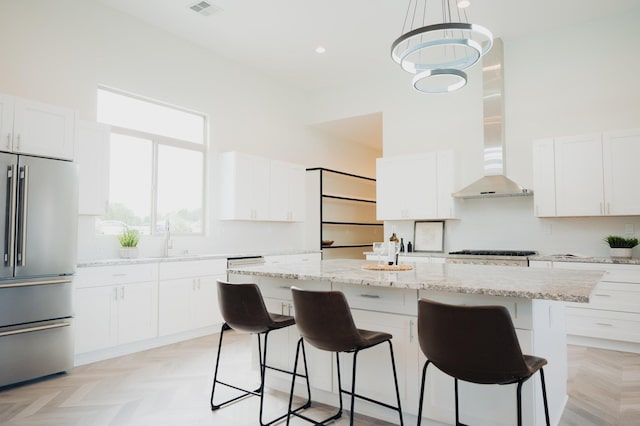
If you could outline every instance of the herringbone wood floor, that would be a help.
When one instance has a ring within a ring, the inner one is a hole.
[[[202,338],[76,368],[69,374],[6,389],[0,390],[0,425],[199,425],[244,426],[257,424],[258,399],[250,398],[214,412],[209,409],[209,396],[217,336],[209,336]],[[569,349],[569,402],[561,422],[564,426],[640,425],[640,355],[572,346]],[[237,335],[225,342],[226,365],[249,363],[247,336]],[[285,408],[282,395],[269,395],[266,417]],[[225,371],[234,374],[235,379],[254,380],[252,375],[243,376],[240,369],[226,367]],[[386,423],[359,415],[358,425],[382,425]],[[348,425],[348,415],[343,415],[336,425]],[[292,424],[304,424],[300,420]]]

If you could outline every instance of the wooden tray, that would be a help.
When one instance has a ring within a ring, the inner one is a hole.
[[[369,264],[365,264],[362,268],[369,270],[373,270],[396,271],[405,271],[412,270],[414,266],[404,264],[398,265],[385,265]]]

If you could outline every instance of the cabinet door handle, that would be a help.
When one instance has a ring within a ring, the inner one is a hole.
[[[602,326],[606,326],[609,327],[613,326],[612,324],[608,323],[598,323],[600,322],[596,323],[596,325]]]
[[[612,295],[608,294],[601,294],[597,293],[596,295],[595,293],[595,296],[602,297],[612,297]]]
[[[9,149],[10,149],[11,145],[11,138],[12,134],[10,133],[8,133],[7,136],[7,141],[6,148]]]
[[[379,299],[380,297],[379,295],[373,294],[360,294],[360,297],[372,299]]]
[[[610,203],[611,202],[608,202],[606,203],[607,207],[607,214],[611,214]]]
[[[288,286],[283,285],[279,286],[280,289],[284,289],[289,290],[291,289],[291,286]]]
[[[412,342],[413,342],[414,338],[413,330],[414,326],[414,322],[415,321],[411,320],[409,322],[409,341]]]
[[[123,300],[125,299],[125,287],[123,286],[121,287],[120,288],[120,299]]]

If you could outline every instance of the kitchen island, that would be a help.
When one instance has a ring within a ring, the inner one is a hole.
[[[597,271],[577,271],[448,264],[415,264],[409,271],[376,271],[363,268],[366,262],[357,260],[329,260],[232,268],[227,271],[232,282],[255,282],[260,286],[268,308],[278,313],[292,314],[290,287],[294,285],[300,288],[343,291],[348,300],[358,327],[389,332],[393,335],[403,410],[410,424],[416,419],[421,367],[424,361],[417,339],[417,299],[422,297],[449,303],[473,305],[503,305],[511,314],[523,352],[544,357],[549,361],[545,373],[552,424],[558,424],[567,399],[566,392],[567,367],[563,301],[588,303],[590,294],[604,273]],[[462,383],[460,387],[461,422],[477,425],[514,425],[516,405],[514,385],[491,386]],[[388,352],[373,349],[371,354],[362,354],[359,360],[358,391],[384,400],[393,401],[392,380],[388,365]],[[453,379],[434,369],[430,369],[423,414],[435,424],[450,424],[454,422],[453,401]],[[314,399],[335,405],[337,400],[336,380],[330,373],[334,362],[330,354],[308,349]],[[523,386],[523,420],[525,425],[543,425],[544,419],[539,379],[538,375]],[[298,336],[294,329],[270,338],[276,348],[270,352],[273,362],[283,367],[291,367]],[[395,421],[392,414],[358,400],[355,408],[360,412]],[[275,386],[286,391],[286,378]],[[348,361],[340,364],[346,373],[351,368]]]

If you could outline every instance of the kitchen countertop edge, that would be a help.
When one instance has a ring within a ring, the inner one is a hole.
[[[287,251],[251,253],[232,253],[210,254],[190,254],[165,257],[160,256],[156,257],[120,258],[89,260],[78,261],[76,267],[80,268],[106,266],[129,265],[142,264],[179,262],[207,260],[226,259],[250,257],[263,256],[269,256],[292,255],[302,254],[321,253],[320,251],[308,250],[302,250],[298,251]]]
[[[415,270],[409,271],[386,272],[363,270],[361,261],[334,260],[321,262],[320,266],[314,267],[308,263],[303,264],[247,266],[227,269],[229,273],[287,279],[319,281],[323,280],[335,283],[417,290],[429,290],[459,293],[583,303],[587,303],[591,293],[605,271],[572,271],[530,268],[520,268],[493,266],[429,264],[417,265]],[[493,273],[491,278],[486,277],[487,268],[492,268]]]

